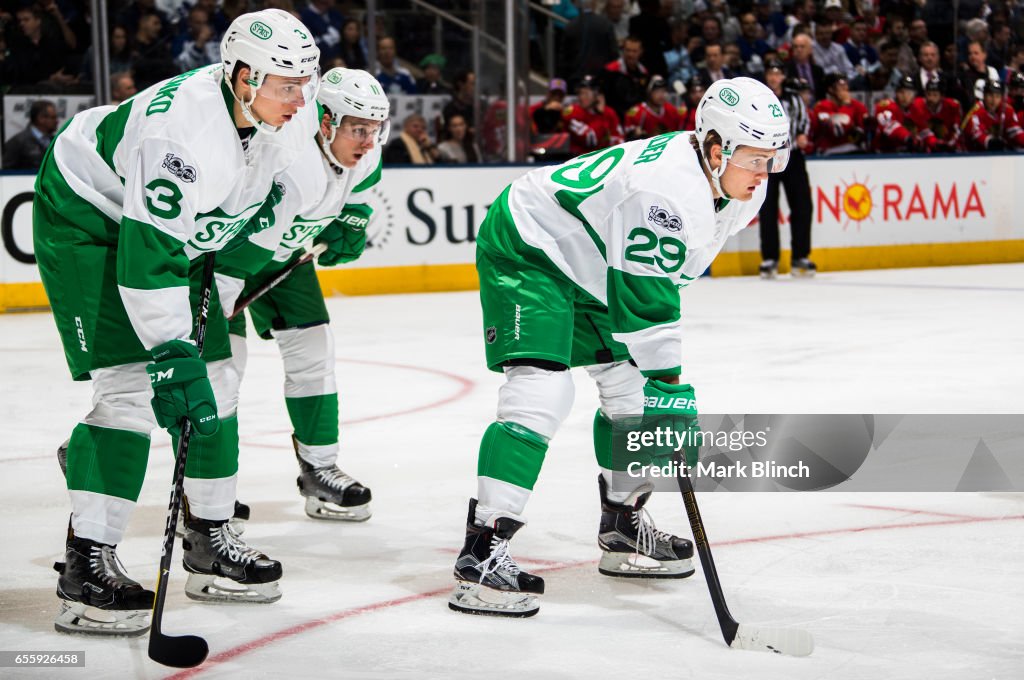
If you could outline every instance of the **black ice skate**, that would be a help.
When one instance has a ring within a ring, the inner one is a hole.
[[[244,532],[246,523],[250,518],[250,506],[235,500],[233,516],[228,520],[231,526],[240,537]],[[175,528],[175,534],[177,538],[184,538],[184,510]],[[183,495],[183,503],[182,507],[185,508],[188,501],[187,497]]]
[[[449,609],[466,613],[514,617],[527,617],[535,615],[540,608],[536,597],[544,592],[543,578],[522,571],[509,553],[509,541],[525,523],[510,513],[499,513],[483,526],[476,525],[477,499],[470,499],[465,543],[455,565],[454,573],[457,583],[449,598]]]
[[[805,277],[809,278],[814,276],[816,272],[816,264],[807,258],[800,258],[792,261],[791,266],[791,275],[795,277]]]
[[[56,592],[61,601],[61,608],[53,626],[59,632],[106,636],[142,636],[150,629],[149,616],[155,594],[128,577],[116,553],[116,546],[76,537],[69,526],[65,562],[54,563],[54,569],[60,574]]]
[[[776,279],[778,272],[778,266],[776,260],[765,260],[760,264],[759,271],[760,277],[763,279]]]
[[[189,575],[185,588],[187,597],[200,601],[219,602],[272,603],[282,598],[278,583],[282,575],[281,564],[243,542],[233,528],[229,520],[204,520],[185,513],[185,535],[182,542],[184,552],[183,565]]]
[[[692,575],[695,570],[692,563],[693,546],[691,541],[657,530],[644,506],[652,495],[650,491],[636,494],[621,505],[607,499],[607,486],[602,474],[598,476],[602,510],[598,541],[602,554],[599,566],[600,573],[610,576],[633,578],[684,578]]]
[[[306,498],[305,511],[310,518],[318,519],[360,522],[368,520],[371,516],[369,505],[371,498],[371,490],[333,465],[316,468],[304,460],[299,453],[298,442],[293,435],[293,444],[300,469],[300,476],[296,479],[300,494]]]

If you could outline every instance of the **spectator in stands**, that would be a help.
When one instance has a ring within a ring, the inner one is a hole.
[[[1012,30],[1008,23],[1001,21],[993,23],[991,38],[987,46],[987,63],[1003,73],[1012,60]]]
[[[843,0],[825,0],[819,19],[815,24],[830,24],[834,27],[831,36],[831,40],[841,46],[845,45],[848,39],[850,30],[849,27],[853,17],[845,10]]]
[[[706,0],[708,13],[718,20],[720,31],[718,41],[724,44],[736,42],[741,34],[741,28],[738,20],[731,13],[730,4],[724,0]]]
[[[685,84],[696,75],[697,71],[691,59],[687,45],[689,41],[688,23],[681,21],[676,21],[672,27],[672,47],[663,55],[666,62],[667,78],[670,83],[679,82]]]
[[[874,91],[894,92],[896,87],[905,75],[898,67],[899,45],[894,42],[886,40],[879,45],[879,67],[868,75],[868,87]]]
[[[621,57],[605,65],[604,72],[604,92],[609,106],[622,118],[627,110],[645,98],[649,79],[649,72],[641,62],[643,47],[641,41],[634,36],[628,36],[623,43]]]
[[[631,18],[629,22],[630,35],[640,40],[642,47],[642,63],[649,73],[664,76],[667,72],[664,52],[672,46],[671,30],[667,21],[661,14],[661,5],[660,0],[639,0],[640,14]]]
[[[442,111],[442,127],[447,127],[447,121],[454,115],[461,115],[469,125],[469,134],[475,137],[476,131],[474,116],[474,93],[476,85],[476,77],[473,71],[464,70],[457,73],[453,80],[453,93],[452,98],[445,106]]]
[[[156,0],[132,0],[128,5],[117,17],[116,23],[125,26],[129,34],[132,35],[138,30],[139,24],[143,16],[152,13],[156,13],[160,20],[162,31],[164,27],[169,27],[173,24],[167,14],[156,6]]]
[[[825,97],[824,82],[825,75],[822,67],[813,62],[813,44],[810,36],[803,34],[794,36],[791,46],[791,60],[787,70],[787,76],[801,78],[809,84],[814,94],[814,100],[817,101]]]
[[[960,75],[960,82],[962,91],[961,100],[964,110],[968,110],[983,97],[983,90],[987,82],[1000,79],[998,73],[994,67],[987,65],[987,53],[983,42],[973,40],[968,43],[967,52],[967,64],[963,65],[963,69]]]
[[[361,23],[355,19],[347,19],[342,26],[342,39],[339,48],[339,54],[347,68],[365,70],[367,65],[366,49],[363,43]]]
[[[124,26],[115,25],[110,28],[109,49],[109,65],[112,73],[121,72],[130,72],[133,65],[133,53],[128,38],[128,33]],[[89,81],[93,80],[93,46],[89,45],[83,58],[80,73],[82,79]]]
[[[176,66],[172,57],[168,40],[162,36],[162,27],[160,14],[154,11],[140,11],[133,43],[133,51],[134,55],[133,72],[140,86],[144,88],[163,79],[171,77],[180,72]]]
[[[382,35],[377,42],[378,71],[376,77],[384,90],[389,94],[417,94],[416,84],[409,70],[398,64],[394,39],[390,36]]]
[[[865,151],[866,131],[868,112],[864,104],[852,98],[847,79],[840,74],[833,73],[825,76],[826,98],[817,102],[811,114],[812,134],[813,143],[817,152],[826,155],[860,153]]]
[[[698,64],[705,61],[705,50],[707,45],[712,44],[721,44],[723,37],[722,22],[720,18],[714,15],[705,14],[704,18],[701,23],[701,35],[702,43],[696,45],[689,50],[694,63]]]
[[[924,117],[923,98],[917,106],[917,86],[913,77],[907,76],[897,85],[894,99],[884,98],[875,103],[875,122],[874,149],[883,153],[912,152],[923,152],[930,151],[935,139],[928,132],[927,121]]]
[[[967,114],[964,127],[968,151],[1001,151],[1005,149],[1024,149],[1024,131],[1014,111],[1004,100],[1004,86],[999,80],[989,80],[983,87],[983,97]]]
[[[836,29],[835,23],[820,22],[815,25],[815,41],[813,47],[814,62],[821,66],[826,75],[837,73],[844,76],[847,80],[852,81],[858,76],[851,63],[843,46],[833,41],[832,36]]]
[[[57,129],[57,111],[55,106],[50,100],[38,99],[31,104],[29,111],[29,126],[5,142],[3,146],[3,169],[8,170],[38,170],[44,156]]]
[[[719,43],[710,43],[705,48],[705,67],[698,70],[698,75],[705,89],[715,82],[719,80],[731,78],[737,75],[732,70],[725,66],[725,60],[723,46]]]
[[[110,79],[111,85],[111,104],[118,105],[138,92],[133,78],[130,72],[123,71],[112,74]]]
[[[879,66],[879,57],[877,51],[867,40],[867,23],[862,19],[857,19],[851,25],[849,38],[844,46],[849,60],[861,82],[862,88],[866,85],[867,75]]]
[[[777,174],[769,174],[765,200],[759,215],[760,245],[762,260],[760,271],[763,278],[774,278],[780,256],[780,242],[778,225],[780,190],[784,188],[790,208],[791,250],[791,260],[795,265],[794,270],[812,274],[817,268],[809,259],[811,244],[812,201],[804,154],[810,149],[810,120],[800,93],[791,88],[786,88],[785,68],[781,61],[771,59],[766,63],[765,82],[779,99],[790,121],[791,155],[785,170]]]
[[[77,81],[77,76],[70,76],[65,73],[65,68],[70,49],[60,32],[54,29],[46,30],[44,23],[44,13],[37,5],[19,7],[14,15],[19,29],[8,36],[9,55],[4,59],[5,84],[33,84],[48,82],[57,85],[67,85]]]
[[[961,133],[963,120],[962,109],[958,100],[943,94],[948,90],[940,77],[929,81],[925,87],[924,101],[927,118],[927,128],[935,138],[933,150],[937,152],[955,152],[963,149],[963,139]]]
[[[1007,99],[1011,107],[1014,108],[1020,122],[1024,124],[1024,72],[1018,71],[1013,73],[1009,76],[1007,85],[1008,93]]]
[[[605,64],[619,57],[619,50],[614,27],[606,15],[594,13],[592,1],[584,4],[581,14],[569,22],[564,30],[559,55],[559,65],[557,72],[565,75],[572,87],[585,75],[599,72]]]
[[[414,113],[406,117],[403,123],[403,128],[397,139],[389,143],[383,153],[383,162],[391,164],[434,164],[440,155],[436,145],[432,142],[428,134],[426,121],[422,115]]]
[[[417,86],[418,94],[425,95],[450,95],[450,90],[442,83],[442,70],[446,64],[446,58],[436,53],[432,53],[425,56],[419,63],[419,65],[425,76],[417,81]]]
[[[771,47],[776,48],[783,42],[788,29],[784,12],[774,10],[772,0],[755,0],[754,9],[757,20],[762,29],[762,37]]]
[[[917,18],[911,21],[908,34],[908,44],[915,55],[920,54],[920,49],[926,42],[930,42],[927,23],[922,18]]]
[[[744,12],[739,18],[741,29],[741,35],[737,43],[742,61],[744,70],[751,74],[761,74],[764,69],[764,57],[771,49],[770,45],[760,37],[763,30],[754,12]]]
[[[180,41],[179,49],[175,54],[175,63],[182,72],[190,70],[221,61],[220,46],[213,29],[208,12],[202,7],[197,5],[188,12],[188,29],[184,40]]]
[[[886,21],[884,17],[879,15],[875,2],[875,0],[859,0],[860,18],[864,20],[867,26],[868,40],[874,42],[880,39],[885,35]]]
[[[613,28],[617,45],[621,46],[622,43],[630,33],[630,15],[626,11],[626,0],[606,0],[603,14]]]
[[[694,76],[686,85],[685,99],[685,103],[682,108],[686,109],[683,122],[683,130],[690,131],[695,130],[695,119],[697,107],[705,92],[705,88],[698,76]]]
[[[481,162],[482,156],[479,148],[468,131],[467,120],[460,115],[453,115],[447,122],[446,134],[447,140],[438,145],[438,162],[455,164],[476,163]]]
[[[544,100],[535,104],[530,107],[531,129],[534,135],[545,135],[565,132],[566,126],[563,120],[563,112],[566,108],[565,99],[567,88],[566,82],[562,79],[556,78],[549,82],[548,91]]]
[[[302,22],[312,32],[316,45],[320,48],[321,62],[328,62],[341,54],[342,30],[344,20],[342,15],[335,6],[335,0],[309,0],[299,12],[299,17]],[[352,65],[348,68],[357,68]]]
[[[621,143],[624,137],[619,116],[611,107],[606,105],[597,80],[591,76],[583,76],[577,88],[577,101],[566,108],[563,112],[563,117],[570,134],[570,154],[574,156]]]
[[[927,85],[931,80],[942,79],[948,87],[949,83],[946,74],[941,71],[939,61],[939,48],[934,42],[926,41],[920,45],[918,52],[919,69],[916,75],[915,81],[919,93],[923,93]]]
[[[887,37],[890,42],[894,42],[898,48],[897,67],[903,75],[911,74],[917,70],[917,65],[913,50],[909,44],[909,33],[904,19],[897,15],[892,15],[887,25]]]

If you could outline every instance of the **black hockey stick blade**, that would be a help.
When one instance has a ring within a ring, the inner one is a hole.
[[[808,631],[796,628],[772,627],[763,627],[748,625],[740,623],[734,639],[730,644],[731,648],[755,651],[763,651],[790,656],[808,656],[814,651],[814,639]]]
[[[209,650],[208,643],[201,637],[193,635],[169,636],[159,632],[150,635],[148,654],[151,659],[165,666],[180,668],[191,668],[202,664],[208,656]]]

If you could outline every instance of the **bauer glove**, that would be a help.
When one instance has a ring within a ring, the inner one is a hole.
[[[698,411],[693,388],[688,384],[672,384],[649,378],[644,386],[644,429],[661,428],[670,428],[673,442],[663,453],[668,456],[673,451],[681,449],[684,454],[687,465],[691,467],[696,466],[700,443],[691,435],[700,429],[697,420]]]
[[[199,436],[209,436],[215,434],[219,427],[216,402],[207,373],[206,363],[199,357],[197,348],[190,343],[180,340],[173,340],[155,347],[153,351],[154,363],[147,365],[146,369],[150,376],[154,394],[151,403],[159,426],[177,436],[181,418],[186,416]]]
[[[353,261],[360,257],[366,245],[366,228],[372,215],[372,208],[364,204],[350,204],[345,206],[340,216],[324,229],[315,240],[315,244],[324,243],[328,249],[318,257],[318,264],[322,266],[332,266]]]

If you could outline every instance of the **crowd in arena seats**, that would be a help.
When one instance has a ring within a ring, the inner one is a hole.
[[[533,63],[533,71],[551,73],[548,93],[516,118],[532,131],[526,150],[536,158],[554,160],[623,141],[694,126],[695,105],[710,82],[742,75],[764,80],[767,63],[780,63],[786,77],[782,88],[803,98],[810,123],[805,154],[825,154],[1024,150],[1024,2],[1012,0],[935,0],[560,0],[544,4],[565,20],[554,24],[558,52],[554,64]],[[380,0],[375,64],[368,64],[364,5],[353,0],[114,0],[108,3],[110,64],[114,102],[176,73],[218,61],[219,39],[233,18],[246,11],[272,6],[294,13],[309,27],[321,49],[324,70],[340,65],[371,70],[390,94],[434,94],[452,97],[439,118],[425,121],[426,150],[414,129],[415,149],[397,133],[395,154],[434,163],[494,159],[504,140],[505,103],[492,97],[474,107],[474,73],[466,69],[467,55],[455,49],[439,55],[432,41],[394,38],[405,30],[388,12],[402,4],[394,0]],[[0,90],[36,93],[91,92],[93,58],[88,0],[0,0]],[[532,54],[539,55],[544,15],[531,15]],[[469,0],[433,0],[440,8],[457,13],[469,9]]]

